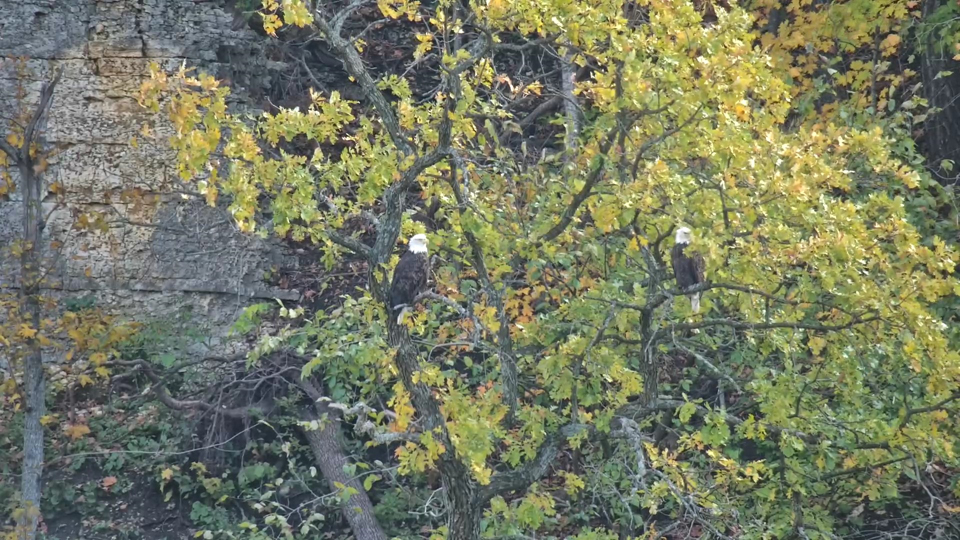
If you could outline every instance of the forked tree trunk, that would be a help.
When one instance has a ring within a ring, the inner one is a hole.
[[[44,220],[42,209],[43,191],[41,173],[36,170],[31,148],[38,138],[42,122],[51,104],[54,90],[62,75],[62,68],[57,71],[53,80],[42,88],[38,105],[24,129],[20,148],[15,148],[6,140],[0,139],[0,150],[7,155],[9,162],[17,167],[23,206],[19,310],[21,322],[29,326],[33,333],[25,339],[21,357],[24,373],[25,418],[21,486],[21,511],[17,530],[23,539],[32,540],[36,538],[40,514],[41,488],[44,454],[44,433],[41,419],[45,413],[45,386],[42,350],[39,337],[41,315],[40,284],[43,274],[41,267],[42,257],[42,235]]]

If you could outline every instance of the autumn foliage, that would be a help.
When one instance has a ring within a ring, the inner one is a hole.
[[[459,539],[511,535],[660,538],[690,531],[712,538],[834,538],[872,527],[895,507],[894,526],[908,531],[914,518],[937,527],[956,526],[960,486],[938,486],[937,504],[914,506],[914,490],[927,489],[937,471],[956,470],[960,395],[959,335],[949,325],[959,292],[956,248],[928,218],[948,196],[935,188],[909,139],[927,111],[912,68],[895,63],[919,19],[918,2],[690,2],[685,0],[421,2],[378,0],[376,9],[357,3],[263,0],[257,21],[280,46],[315,39],[343,64],[343,76],[361,88],[362,102],[311,84],[299,107],[273,107],[252,115],[229,105],[231,89],[208,74],[152,68],[139,100],[172,125],[171,144],[180,178],[210,205],[224,205],[241,230],[311,247],[329,271],[349,262],[363,265],[363,283],[307,318],[291,306],[282,307],[283,330],[262,333],[247,366],[266,370],[277,357],[296,361],[297,381],[314,402],[381,404],[381,409],[352,408],[367,446],[385,445],[402,483],[435,474],[444,492],[442,524],[424,535]],[[435,256],[431,290],[400,326],[386,315],[384,286],[408,237],[428,233]],[[669,248],[680,225],[693,229],[693,248],[707,259],[702,309],[697,315],[670,275]],[[385,24],[407,37],[403,67],[371,66]]]
[[[420,363],[411,379],[404,374],[405,345],[394,358],[381,339],[366,353],[343,358],[335,350],[319,349],[304,374],[359,362],[379,386],[347,380],[353,399],[388,398],[394,414],[377,419],[389,432],[415,432],[419,417],[437,425],[395,448],[402,474],[440,468],[448,488],[465,481],[489,504],[484,513],[487,530],[505,534],[555,528],[556,503],[603,486],[623,494],[608,525],[652,536],[685,521],[721,537],[830,537],[844,529],[843,515],[864,502],[875,508],[897,501],[905,478],[918,482],[926,463],[954,463],[960,386],[960,358],[937,309],[957,292],[956,252],[944,239],[920,235],[904,204],[926,180],[892,150],[897,136],[865,114],[839,122],[841,111],[884,110],[913,74],[855,56],[863,48],[882,60],[895,52],[916,2],[834,3],[817,10],[804,3],[754,2],[749,10],[713,4],[708,12],[684,1],[530,3],[524,1],[422,6],[414,2],[378,2],[383,17],[418,22],[413,62],[440,80],[434,94],[418,95],[414,79],[390,73],[376,78],[359,63],[364,43],[339,34],[352,9],[264,1],[264,29],[279,37],[290,26],[312,29],[330,45],[371,98],[365,105],[313,88],[308,108],[279,109],[248,120],[227,111],[228,90],[209,76],[155,71],[141,99],[174,122],[179,172],[214,204],[227,203],[241,228],[319,245],[329,266],[348,254],[369,258],[377,248],[349,235],[349,220],[362,216],[388,235],[391,190],[400,187],[439,205],[430,224],[412,218],[417,202],[399,217],[402,237],[426,231],[440,248],[433,289],[447,300],[429,302],[408,322]],[[529,50],[551,50],[551,66],[571,62],[579,76],[560,121],[558,154],[534,151],[520,126],[552,80],[509,69]],[[679,223],[694,229],[694,248],[706,257],[705,313],[694,317],[671,281],[664,257]],[[839,100],[813,108],[824,54],[850,54],[843,70],[829,68]],[[337,324],[377,334],[388,330],[383,310],[368,309]],[[585,464],[539,466],[545,454],[568,443]],[[450,537],[469,537],[455,513],[469,511],[450,499]],[[757,32],[776,15],[782,22],[775,32]],[[436,401],[438,417],[421,408]],[[456,479],[457,462],[470,472]],[[423,384],[433,396],[415,397]],[[612,436],[614,448],[596,444]]]

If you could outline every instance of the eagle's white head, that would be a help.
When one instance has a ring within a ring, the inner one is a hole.
[[[427,253],[427,248],[428,240],[425,234],[416,234],[410,239],[409,244],[409,251],[416,253]]]
[[[687,227],[680,227],[675,234],[675,242],[678,244],[689,244],[692,238],[691,233],[691,229]]]

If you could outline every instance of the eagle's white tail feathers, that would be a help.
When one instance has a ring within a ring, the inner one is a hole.
[[[397,325],[402,324],[402,319],[405,313],[410,310],[406,304],[402,304],[394,307],[395,310],[401,308],[399,313],[398,313],[396,321]]]
[[[691,296],[691,304],[693,313],[698,313],[700,309],[700,293],[696,293]]]

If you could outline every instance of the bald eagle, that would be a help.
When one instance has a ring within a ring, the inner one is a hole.
[[[688,257],[684,250],[689,246],[691,238],[691,230],[687,227],[681,227],[676,231],[675,244],[671,252],[672,264],[677,284],[682,291],[704,282],[704,260],[701,255],[694,253]],[[689,295],[693,312],[699,313],[701,292],[696,292]]]
[[[413,236],[409,242],[408,251],[403,254],[394,272],[389,295],[389,302],[392,313],[397,314],[396,322],[400,324],[404,313],[410,309],[413,301],[425,288],[429,273],[429,262],[427,246],[427,237],[423,234],[418,234]]]

